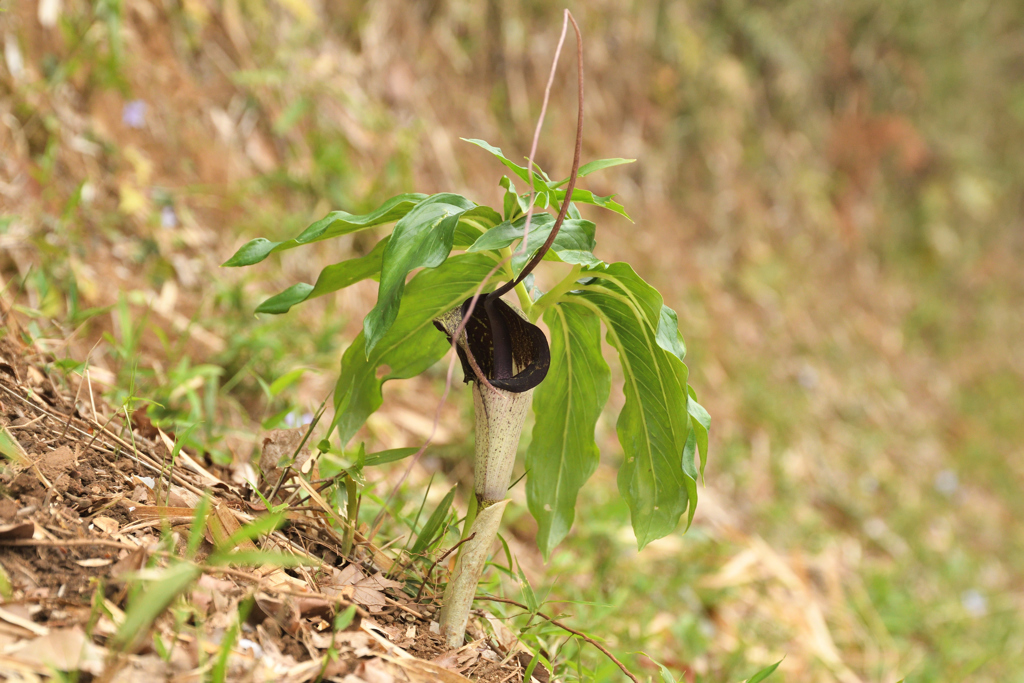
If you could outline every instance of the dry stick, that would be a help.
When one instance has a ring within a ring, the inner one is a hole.
[[[534,159],[558,62],[567,31],[568,22],[572,21],[577,37],[579,111],[573,164],[570,183],[558,218],[545,244],[531,262],[505,292],[513,287],[533,269],[553,243],[567,212],[577,177],[581,153],[583,112],[583,78],[582,41],[579,29],[569,10],[565,10],[562,31],[558,43],[546,87],[538,122],[534,132],[528,164],[528,173],[533,173]],[[382,522],[389,503],[436,435],[443,407],[450,392],[455,365],[457,344],[482,294],[483,289],[493,276],[517,255],[525,253],[536,197],[535,182],[531,182],[531,197],[526,216],[523,239],[515,254],[505,257],[495,265],[479,285],[470,301],[467,311],[452,337],[451,355],[446,376],[445,388],[437,407],[430,435],[413,457],[399,481],[394,485],[372,527],[368,539],[372,540]],[[467,344],[466,357],[478,381],[490,391],[497,391],[484,376]]]
[[[638,679],[613,654],[600,644],[585,634],[572,628],[542,612],[534,612],[526,605],[510,599],[488,596],[483,596],[477,595],[474,599],[510,604],[518,607],[543,618],[558,627],[570,633],[579,637],[599,650],[619,667],[627,677],[636,683],[640,683]]]
[[[430,580],[433,571],[437,565],[462,545],[476,537],[476,531],[464,539],[461,540],[446,551],[434,561],[426,573],[426,579],[422,582],[413,602],[418,602],[426,585]]]

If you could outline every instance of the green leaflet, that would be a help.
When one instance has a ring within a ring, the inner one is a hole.
[[[596,171],[624,164],[635,163],[636,159],[614,158],[609,158],[592,161],[582,165],[578,170],[577,174],[578,178],[584,177]],[[569,177],[554,185],[554,187],[561,187],[569,183]]]
[[[419,533],[410,551],[411,555],[417,556],[424,552],[435,539],[446,519],[451,508],[458,486],[453,486],[435,509]]]
[[[149,573],[158,577],[144,583],[140,591],[132,595],[122,623],[111,640],[116,647],[126,649],[140,642],[148,634],[151,624],[177,596],[189,588],[202,572],[200,567],[190,562],[179,562]]]
[[[332,427],[337,426],[342,446],[347,443],[367,419],[382,403],[382,383],[387,380],[408,378],[419,374],[443,356],[449,347],[444,335],[433,327],[433,319],[471,296],[495,264],[493,258],[484,254],[460,254],[447,259],[441,266],[418,273],[410,283],[409,292],[402,300],[397,316],[388,331],[367,356],[365,351],[364,334],[360,333],[343,355],[340,375],[334,392],[336,413]],[[377,378],[377,369],[383,365],[389,366],[390,370],[384,377]]]
[[[502,222],[502,217],[491,207],[480,205],[463,213],[456,231],[453,246],[457,248],[464,249],[475,242],[485,231]]]
[[[614,195],[604,197],[593,194],[591,191],[574,188],[572,198],[572,202],[577,202],[595,205],[615,212],[632,221],[622,205],[612,200]],[[550,200],[552,204],[560,204],[565,196],[566,190],[552,190],[550,194]]]
[[[543,171],[533,173],[534,183],[533,188],[538,194],[537,207],[559,204],[565,196],[566,192],[557,188],[567,183],[568,179],[555,184]],[[631,220],[621,204],[613,201],[611,196],[605,197],[598,196],[587,190],[574,189],[571,202],[580,202],[599,206],[618,213]],[[500,148],[495,147],[482,140],[461,138],[465,141],[478,146],[494,155],[519,178],[530,184],[530,175],[526,168],[513,162],[506,157]],[[633,161],[628,159],[605,159],[587,163],[580,168],[577,175],[581,177],[598,170]],[[510,203],[506,198],[506,216],[509,216]],[[511,188],[511,181],[507,189]]]
[[[462,214],[476,207],[474,203],[457,194],[443,193],[426,198],[399,220],[384,251],[377,302],[364,319],[365,349],[368,358],[373,349],[389,330],[398,313],[408,274],[417,267],[434,268],[445,262],[452,249],[455,230]]]
[[[521,238],[525,224],[526,217],[522,216],[512,222],[506,220],[486,232],[469,247],[466,251],[475,252],[490,250],[497,250],[509,246]],[[548,213],[537,213],[532,216],[530,231],[530,243],[536,242],[538,246],[543,243],[553,226],[555,217]]]
[[[708,455],[708,442],[710,426],[710,414],[696,401],[696,395],[692,387],[688,387],[689,392],[688,411],[691,417],[691,426],[695,434],[696,444],[699,450],[701,462],[699,470],[702,482],[705,467]]]
[[[521,179],[529,184],[530,180],[529,174],[526,168],[513,162],[506,157],[500,148],[495,147],[482,140],[461,138],[462,140],[478,146],[494,155],[507,167]],[[535,171],[533,174],[536,187],[538,193],[548,190],[548,179]]]
[[[671,532],[688,507],[691,521],[697,498],[696,471],[693,465],[696,437],[687,408],[687,368],[675,352],[681,342],[663,327],[663,304],[660,294],[637,276],[628,265],[619,263],[585,270],[583,274],[596,276],[585,284],[579,293],[567,295],[565,301],[583,301],[599,314],[606,324],[608,342],[618,351],[623,370],[625,403],[617,423],[617,431],[625,456],[618,478],[620,492],[630,507],[634,531],[640,547]]]
[[[551,307],[543,315],[551,336],[551,365],[546,378],[535,390],[533,407],[536,418],[532,440],[526,455],[528,506],[538,524],[537,543],[545,557],[567,534],[573,522],[578,491],[595,470],[599,460],[599,452],[594,435],[596,421],[609,396],[610,371],[601,353],[599,318],[589,309],[578,305],[564,304]]]
[[[321,272],[314,286],[303,283],[298,283],[261,303],[256,309],[255,313],[284,314],[293,306],[303,302],[347,287],[357,282],[374,276],[380,272],[383,253],[390,238],[389,236],[379,241],[368,254],[325,267]]]
[[[252,265],[263,260],[271,253],[346,234],[398,220],[404,216],[427,196],[419,193],[409,193],[395,196],[387,201],[374,211],[363,215],[353,215],[343,211],[335,211],[310,226],[294,239],[280,242],[273,242],[264,238],[256,238],[242,246],[223,266],[236,267]]]
[[[592,253],[597,244],[594,238],[595,224],[591,221],[579,219],[569,219],[564,221],[545,260],[556,260],[574,264],[596,265],[601,263]],[[514,222],[504,221],[486,232],[469,247],[468,251],[475,252],[489,250],[498,250],[509,246],[521,239],[526,217],[522,216]],[[536,253],[547,239],[554,225],[555,217],[548,213],[538,213],[532,216],[528,249],[523,255],[516,255],[513,261],[513,271],[518,272]]]
[[[779,661],[769,666],[762,669],[749,678],[745,683],[760,683],[771,675],[779,666],[783,660],[779,660]]]

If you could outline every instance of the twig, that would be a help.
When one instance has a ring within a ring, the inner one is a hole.
[[[36,546],[43,547],[61,547],[94,546],[108,547],[120,549],[135,550],[141,546],[135,546],[125,543],[111,540],[101,539],[69,539],[52,541],[41,539],[0,539],[0,546],[12,546],[17,547],[21,546],[30,547]]]
[[[532,614],[535,614],[548,621],[554,625],[570,633],[579,637],[599,650],[620,668],[626,676],[636,683],[640,683],[638,678],[634,675],[609,651],[603,646],[585,634],[572,628],[542,612],[534,612],[525,604],[509,599],[490,596],[486,596],[476,595],[473,600],[484,600],[514,605]]]
[[[87,424],[100,430],[94,433],[85,450],[90,449],[100,433],[116,442],[126,450],[133,447],[116,435],[106,430],[106,425],[101,425],[97,421],[89,419],[81,419]],[[39,405],[5,386],[0,383],[0,390],[21,401],[32,408],[57,422],[62,424],[63,415],[56,415]],[[175,471],[170,474],[179,484],[197,495],[202,495],[204,491],[187,480]],[[140,464],[146,468],[158,474],[164,474],[164,469],[148,461],[151,459],[148,453],[143,452]],[[72,424],[71,429],[86,437],[91,435],[89,433],[77,426]],[[111,452],[116,452],[113,446],[104,441],[99,442]],[[114,412],[107,424],[118,414]]]
[[[426,585],[430,580],[433,571],[437,565],[462,545],[475,537],[476,533],[474,532],[464,539],[459,541],[446,551],[434,561],[426,573],[426,579],[422,582],[413,602],[418,602]]]

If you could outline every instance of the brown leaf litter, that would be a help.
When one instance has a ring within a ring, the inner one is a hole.
[[[223,662],[227,680],[304,682],[318,680],[359,683],[484,681],[494,683],[520,682],[529,657],[521,657],[517,639],[501,622],[485,611],[471,629],[477,640],[447,653],[435,622],[436,605],[414,603],[387,553],[367,542],[356,530],[356,548],[344,558],[338,516],[312,486],[304,486],[308,504],[287,513],[287,525],[271,534],[236,544],[234,552],[261,550],[301,557],[308,566],[206,566],[201,563],[234,533],[266,511],[251,489],[221,478],[183,450],[172,464],[173,440],[144,419],[131,419],[89,394],[81,396],[47,368],[47,358],[9,332],[0,341],[0,426],[5,459],[0,482],[0,676],[9,680],[41,680],[60,670],[106,681],[163,680],[202,681],[222,655],[223,643],[233,642]],[[194,559],[202,570],[177,601],[155,618],[149,635],[133,639],[134,646],[120,647],[118,638],[138,579],[156,577],[185,553],[202,496],[210,496],[210,513]],[[350,606],[356,614],[346,629],[334,630],[336,615]],[[295,437],[275,434],[267,438],[284,453]],[[273,477],[282,476],[273,452],[267,468]],[[239,609],[251,601],[252,608],[238,629]]]

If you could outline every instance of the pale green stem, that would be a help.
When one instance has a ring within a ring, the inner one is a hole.
[[[515,286],[514,290],[518,298],[521,308],[529,315],[533,302],[524,284],[521,282]],[[506,269],[506,274],[509,279],[514,279],[515,277],[511,264],[511,258],[513,254],[510,247],[505,247],[500,250],[501,259],[509,259]]]
[[[452,648],[462,647],[465,637],[465,632],[480,576],[486,563],[493,542],[497,534],[503,512],[509,500],[504,500],[485,508],[481,509],[471,529],[471,534],[476,534],[471,540],[463,545],[463,549],[445,591],[439,619],[441,634],[448,646]]]
[[[547,308],[556,303],[563,295],[576,287],[576,283],[579,278],[582,271],[582,265],[576,264],[572,268],[567,276],[560,281],[556,286],[542,296],[536,301],[528,312],[529,318],[531,322],[536,322]]]
[[[533,390],[517,393],[501,389],[482,387],[478,381],[472,386],[476,421],[475,465],[474,469],[477,516],[472,520],[472,505],[463,532],[464,542],[460,548],[452,576],[445,591],[443,606],[439,617],[442,635],[449,647],[460,647],[464,641],[466,625],[478,582],[497,534],[502,513],[508,502],[505,498],[509,485],[521,433],[532,397]],[[461,316],[461,308],[455,308],[436,320],[453,336]],[[456,342],[466,348],[465,332]]]

